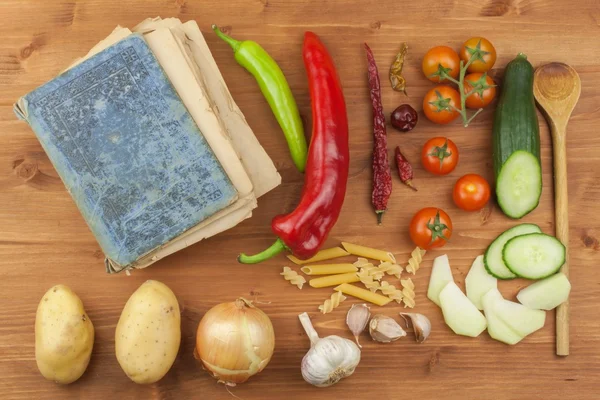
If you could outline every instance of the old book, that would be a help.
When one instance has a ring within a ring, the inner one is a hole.
[[[102,248],[114,270],[129,268],[171,242],[238,200],[239,191],[185,106],[145,40],[138,34],[133,34],[94,55],[21,99],[15,107],[16,113],[30,124]],[[252,193],[252,186],[239,185]]]

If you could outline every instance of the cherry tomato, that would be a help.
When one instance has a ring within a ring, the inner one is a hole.
[[[477,91],[466,98],[466,107],[473,109],[482,108],[491,103],[496,94],[496,88],[493,79],[486,74],[484,79],[483,77],[484,73],[473,73],[465,76],[464,87],[465,95],[472,90],[474,86],[470,83],[474,84]]]
[[[477,58],[467,67],[468,72],[486,72],[492,68],[496,60],[496,51],[491,42],[484,38],[480,37],[473,37],[466,41],[461,48],[460,53],[460,58],[466,63],[474,56]]]
[[[447,138],[443,137],[436,137],[427,141],[423,147],[421,155],[421,161],[425,169],[435,175],[446,175],[454,170],[459,160],[459,154],[458,149],[454,142]]]
[[[460,114],[457,109],[460,109],[460,95],[458,91],[448,86],[440,85],[430,90],[425,96],[423,102],[423,110],[427,118],[431,121],[438,124],[448,124],[457,118]]]
[[[437,83],[444,80],[440,75],[444,72],[453,78],[457,78],[459,74],[459,68],[460,60],[456,51],[449,47],[445,46],[437,46],[430,49],[425,55],[422,62],[422,70],[425,76],[431,81]]]
[[[410,236],[415,245],[422,249],[427,250],[444,246],[450,238],[452,234],[452,222],[447,213],[440,209],[432,207],[422,209],[415,214],[410,223],[409,230]]]
[[[453,190],[453,199],[455,204],[460,208],[466,211],[476,211],[482,209],[489,200],[491,191],[488,183],[482,176],[475,174],[467,174],[457,180]]]

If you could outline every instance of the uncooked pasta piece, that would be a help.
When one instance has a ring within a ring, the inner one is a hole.
[[[408,261],[408,265],[406,267],[406,271],[415,275],[417,270],[420,268],[420,265],[426,252],[426,251],[421,249],[417,247],[411,252],[411,257]]]
[[[386,261],[382,261],[377,268],[381,271],[389,275],[392,275],[400,279],[401,274],[403,270],[403,269],[400,265]]]
[[[346,298],[340,291],[334,291],[334,293],[328,299],[324,301],[324,304],[319,306],[318,309],[324,314],[329,313],[334,309],[338,307],[340,303],[347,299]]]
[[[415,304],[415,299],[414,284],[410,278],[405,280],[401,280],[403,299],[404,304],[405,308],[407,307],[414,308],[416,303]]]
[[[306,283],[306,279],[302,276],[297,273],[297,272],[286,266],[283,266],[283,272],[279,274],[281,275],[292,284],[297,286],[300,289],[302,289],[304,283]]]
[[[292,255],[288,255],[287,258],[291,261],[298,265],[302,265],[314,262],[322,261],[332,259],[349,255],[350,253],[339,247],[335,247],[333,248],[325,249],[320,251],[314,256],[309,259],[301,260],[296,257]]]
[[[382,279],[385,273],[369,262],[368,264],[363,265],[360,270],[362,271],[366,271],[369,275],[373,277],[373,279],[378,280],[378,281]]]
[[[362,257],[358,257],[357,261],[353,263],[356,267],[361,268],[366,265],[369,264],[371,264],[367,259]]]
[[[354,264],[348,263],[341,263],[337,264],[323,264],[319,265],[303,266],[300,270],[307,275],[329,275],[342,273],[357,272],[358,268]]]
[[[382,281],[378,289],[385,295],[391,299],[396,301],[397,303],[401,303],[404,297],[402,291],[398,289],[393,285],[392,285],[385,281]]]
[[[377,305],[382,306],[387,304],[393,300],[387,297],[353,285],[346,283],[344,283],[333,289],[336,291],[340,291],[345,294],[370,302]]]
[[[373,276],[371,276],[367,270],[363,268],[357,274],[360,279],[360,282],[368,289],[373,292],[377,291],[378,290],[380,285],[378,281],[374,280]]]
[[[346,251],[347,251],[351,254],[375,260],[384,261],[388,261],[394,263],[396,262],[394,255],[392,253],[382,250],[367,247],[345,242],[342,242],[342,245]]]
[[[316,288],[335,286],[339,285],[343,283],[350,283],[357,282],[360,280],[356,272],[352,272],[350,273],[331,275],[311,279],[309,282],[309,286]]]

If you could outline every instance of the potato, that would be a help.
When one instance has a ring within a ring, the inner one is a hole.
[[[94,326],[85,311],[81,300],[69,287],[62,285],[56,285],[45,293],[37,308],[35,326],[35,355],[38,368],[45,378],[61,384],[69,384],[80,378],[87,368],[90,359],[94,341]]]
[[[181,325],[179,305],[173,292],[164,284],[158,281],[148,280],[139,287],[131,296],[124,307],[116,328],[115,337],[115,347],[117,359],[121,367],[130,379],[139,384],[146,384],[153,383],[159,380],[168,372],[176,358],[179,349],[181,338]]]

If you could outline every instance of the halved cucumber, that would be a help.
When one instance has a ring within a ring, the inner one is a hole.
[[[512,218],[519,219],[537,207],[542,191],[542,178],[540,162],[537,157],[527,151],[521,150],[514,152],[506,161],[503,165],[497,178],[496,187],[497,200],[503,212],[508,216]]]
[[[565,256],[566,252],[565,247],[559,240],[551,236],[541,233],[533,233],[515,237],[509,240],[504,247],[502,253],[502,257],[507,267],[517,276],[529,279],[540,279],[545,278],[556,273],[565,262]]]
[[[514,273],[509,270],[502,259],[502,251],[505,244],[511,239],[517,236],[532,233],[541,233],[541,229],[536,224],[521,224],[505,231],[492,242],[486,251],[484,257],[484,265],[489,274],[501,280],[513,279],[517,277]]]

